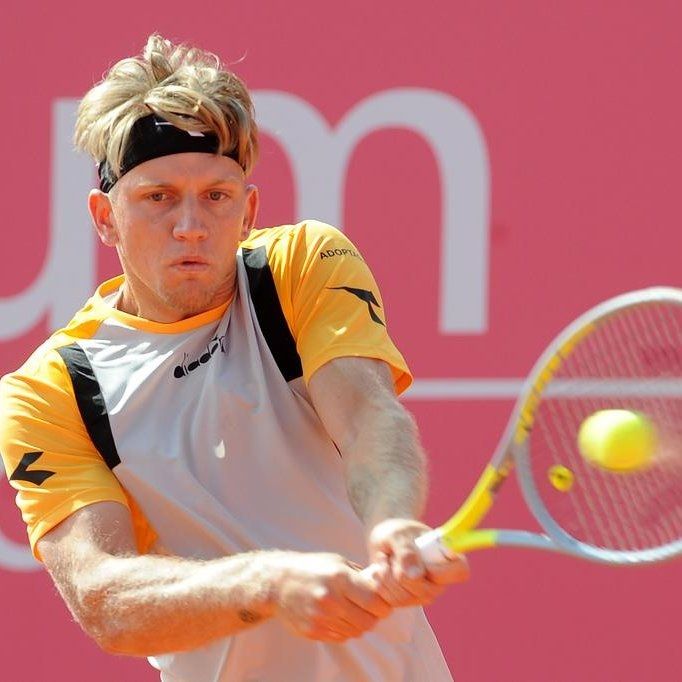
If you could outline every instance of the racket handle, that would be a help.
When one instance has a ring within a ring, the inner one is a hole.
[[[415,541],[421,556],[425,562],[433,564],[444,564],[451,560],[456,556],[442,541],[440,530],[436,528],[420,536]]]

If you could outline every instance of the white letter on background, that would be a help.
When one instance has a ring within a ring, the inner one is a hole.
[[[342,226],[344,186],[349,159],[359,141],[372,132],[388,128],[405,128],[414,131],[424,138],[435,155],[441,180],[443,226],[441,248],[440,332],[447,334],[485,333],[487,324],[488,230],[490,194],[490,177],[485,139],[475,117],[460,101],[446,94],[424,89],[407,88],[381,92],[362,101],[333,130],[319,112],[306,101],[288,93],[275,91],[259,91],[255,97],[259,125],[281,144],[292,166],[297,194],[297,213],[300,219],[311,216],[321,218],[338,226]]]
[[[95,235],[87,209],[86,196],[92,187],[93,163],[83,155],[76,154],[71,143],[75,117],[76,101],[65,99],[54,102],[52,117],[51,182],[51,223],[43,268],[37,279],[22,292],[10,298],[0,298],[0,340],[7,341],[31,329],[47,312],[49,329],[55,329],[67,322],[82,305],[92,292],[96,266]]]

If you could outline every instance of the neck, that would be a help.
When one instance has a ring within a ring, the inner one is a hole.
[[[233,298],[236,285],[234,277],[217,291],[203,300],[183,301],[176,304],[159,300],[156,296],[140,296],[126,277],[121,287],[118,298],[114,303],[114,307],[122,312],[150,321],[167,324],[171,324],[192,317],[196,316],[225,304]]]

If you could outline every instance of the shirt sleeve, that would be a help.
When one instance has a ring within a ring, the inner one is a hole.
[[[337,357],[351,356],[381,359],[391,367],[396,392],[401,393],[410,385],[412,378],[404,359],[389,336],[382,297],[369,267],[356,247],[346,236],[334,227],[318,222],[306,222],[294,227],[287,240],[277,239],[269,259],[284,312],[294,337],[302,365],[305,383],[325,363]]]
[[[50,349],[38,360],[31,360],[21,371],[5,376],[0,383],[0,451],[9,483],[17,490],[16,501],[27,527],[29,541],[35,557],[40,560],[36,545],[42,536],[76,511],[90,504],[103,501],[119,502],[131,510],[139,551],[146,551],[153,541],[153,532],[143,518],[133,499],[126,492],[90,440],[78,410],[70,378],[60,356]]]

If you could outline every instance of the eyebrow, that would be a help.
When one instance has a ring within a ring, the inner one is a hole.
[[[167,181],[150,178],[141,180],[135,185],[136,189],[157,188],[173,187],[174,183]],[[214,178],[206,182],[201,182],[202,185],[212,186],[228,184],[234,184],[239,183],[241,179],[235,175],[236,176],[225,176]]]

